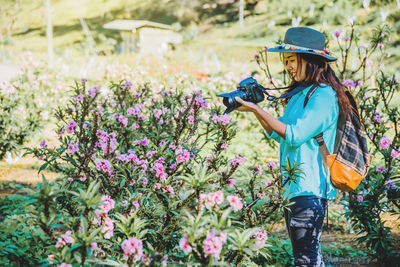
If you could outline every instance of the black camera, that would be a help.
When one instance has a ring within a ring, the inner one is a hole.
[[[232,111],[241,106],[241,104],[236,101],[234,97],[239,97],[244,100],[249,102],[258,103],[264,100],[264,93],[265,89],[263,86],[259,85],[257,81],[252,77],[248,77],[240,82],[235,91],[227,93],[220,94],[216,96],[223,97],[223,103],[226,107],[224,114],[226,114]]]

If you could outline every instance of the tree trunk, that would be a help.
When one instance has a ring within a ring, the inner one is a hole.
[[[239,22],[240,28],[243,28],[244,11],[244,4],[245,6],[244,0],[240,0],[239,16]]]
[[[51,13],[52,13],[51,6],[51,0],[45,0],[46,2],[46,9],[47,27],[46,34],[47,38],[48,50],[48,63],[49,67],[52,67],[53,65],[53,31]]]

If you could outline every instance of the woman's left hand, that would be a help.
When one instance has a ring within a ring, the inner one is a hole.
[[[258,107],[258,105],[252,102],[245,101],[238,97],[235,97],[235,100],[243,106],[241,106],[235,109],[238,111],[249,112],[254,112]]]

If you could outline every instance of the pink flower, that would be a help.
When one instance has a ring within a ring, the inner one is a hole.
[[[386,170],[385,165],[384,167],[383,165],[379,167],[375,170],[378,172],[382,173]]]
[[[89,96],[93,98],[94,97],[95,97],[99,90],[99,86],[96,86],[92,87],[89,91]]]
[[[136,123],[133,123],[132,126],[133,129],[139,129],[140,127],[140,125]]]
[[[104,236],[105,239],[109,239],[114,235],[113,231],[114,227],[114,224],[111,218],[107,216],[104,221],[104,226],[101,232],[106,234]]]
[[[227,199],[234,211],[237,211],[243,208],[242,198],[241,200],[241,198],[237,196],[231,196],[233,195],[229,196],[228,195]]]
[[[152,169],[156,171],[156,177],[160,179],[160,181],[165,181],[166,177],[166,174],[164,170],[164,166],[160,163],[155,163]]]
[[[66,243],[62,238],[58,238],[55,246],[57,248],[62,247],[66,245]]]
[[[266,169],[266,170],[275,168],[276,166],[275,162],[271,160],[271,161],[268,162],[265,169]]]
[[[229,166],[232,167],[237,167],[243,165],[245,163],[246,159],[244,158],[239,154],[237,154],[236,156],[235,154],[235,159],[229,162]]]
[[[113,209],[115,205],[115,201],[109,196],[107,195],[103,195],[102,198],[103,204],[99,206],[101,208],[104,213],[108,213],[111,209]]]
[[[134,259],[137,261],[141,259],[144,256],[143,251],[143,244],[141,240],[135,237],[134,237],[123,241],[121,247],[123,251],[124,255],[124,259],[127,260],[130,255],[134,255]]]
[[[266,241],[268,237],[266,231],[263,231],[259,230],[252,236],[256,239],[255,244],[261,247],[263,247],[265,245],[265,241]]]
[[[396,159],[400,157],[400,152],[398,150],[392,149],[391,154],[392,157]]]
[[[134,114],[134,109],[135,108],[131,107],[127,109],[127,115],[131,115]]]
[[[40,147],[45,148],[47,147],[46,141],[44,140],[43,139],[40,143]]]
[[[223,192],[220,190],[217,191],[213,193],[211,193],[212,195],[213,201],[218,204],[221,204],[223,202],[224,198]]]
[[[135,205],[136,210],[139,209],[140,206],[138,201],[136,200],[132,203],[133,205],[134,207]]]
[[[363,197],[361,196],[357,196],[357,202],[362,202],[363,201]]]
[[[379,113],[378,112],[375,116],[375,120],[379,123],[383,122],[382,121],[381,117]]]
[[[154,186],[155,189],[160,189],[161,188],[161,184],[159,183],[155,183]]]
[[[188,119],[188,123],[192,125],[194,124],[194,117],[193,116],[189,116]]]
[[[75,144],[71,141],[68,145],[67,153],[70,155],[73,155],[74,153],[79,151],[79,146],[76,144]]]
[[[224,126],[228,124],[230,120],[230,118],[228,114],[227,114],[220,116],[219,121],[219,122],[223,123],[221,124],[224,125]]]
[[[85,174],[80,174],[80,179],[81,181],[85,181],[87,178]]]
[[[221,146],[221,149],[226,150],[228,146],[228,144],[227,143],[223,143]]]
[[[254,56],[254,59],[257,60],[261,57],[260,56],[257,52]]]
[[[86,78],[82,78],[81,81],[82,83],[86,83],[87,81],[87,79]]]
[[[230,188],[232,188],[234,186],[235,182],[235,180],[233,179],[229,179],[228,183]]]
[[[144,138],[144,139],[140,141],[140,144],[143,146],[147,146],[149,143],[148,139],[146,138]]]
[[[95,250],[93,249],[97,248],[98,244],[94,242],[89,245],[89,246],[91,250]]]
[[[96,162],[96,169],[100,171],[108,172],[111,168],[111,164],[108,160],[104,159],[101,159]]]
[[[72,265],[70,264],[64,263],[60,263],[62,264],[57,265],[57,267],[72,267]]]
[[[70,236],[72,235],[72,231],[68,231],[63,235],[61,236],[64,240],[66,244],[70,244],[74,242],[74,239]]]
[[[350,87],[356,87],[356,85],[353,80],[347,80],[343,82],[343,85]]]
[[[384,46],[384,44],[380,43],[378,43],[377,46],[379,48],[383,48]]]
[[[126,127],[128,123],[128,119],[125,117],[121,115],[118,117],[118,121],[125,127]]]
[[[344,42],[345,40],[346,42],[350,40],[350,38],[351,37],[347,36],[343,38]]]
[[[391,142],[389,138],[384,136],[385,137],[382,137],[379,143],[379,146],[382,148],[380,149],[385,149],[389,148]]]
[[[335,31],[334,35],[335,37],[339,37],[341,34],[341,32],[337,31]]]
[[[76,96],[76,101],[79,102],[83,101],[84,97],[81,93],[80,95]]]
[[[73,133],[74,131],[77,127],[77,125],[75,121],[70,120],[67,125],[66,128],[67,132],[69,133]]]
[[[74,179],[71,177],[69,177],[68,180],[70,182],[72,182]]]
[[[180,249],[184,251],[185,254],[189,254],[192,250],[192,248],[189,244],[188,239],[188,234],[186,234],[180,239],[179,244]]]
[[[227,237],[225,233],[221,232],[219,236],[215,235],[214,231],[211,231],[207,236],[207,238],[203,241],[204,251],[205,255],[210,255],[217,259],[219,258],[222,248],[223,245],[226,241],[226,237]]]

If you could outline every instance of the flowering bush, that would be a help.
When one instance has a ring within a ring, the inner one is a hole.
[[[50,167],[62,175],[51,185],[44,179],[38,189],[31,192],[26,214],[7,217],[2,224],[10,229],[5,231],[4,238],[11,235],[16,228],[31,235],[33,239],[24,240],[34,249],[21,254],[29,256],[31,264],[46,263],[62,266],[73,264],[90,265],[94,264],[119,265],[216,264],[238,264],[242,262],[263,262],[268,244],[266,219],[289,203],[282,196],[282,192],[290,179],[281,184],[281,175],[273,162],[253,167],[243,165],[247,162],[240,154],[229,160],[226,151],[236,132],[235,123],[226,115],[220,115],[221,107],[211,107],[200,91],[165,87],[155,93],[149,83],[133,83],[126,81],[111,83],[110,88],[91,86],[83,78],[74,88],[74,94],[66,107],[57,109],[59,147],[49,147],[44,140],[39,147],[26,151],[44,161],[40,171]],[[290,178],[299,171],[296,165],[285,170]],[[16,252],[7,254],[7,260],[15,259]]]
[[[7,152],[16,153],[24,143],[29,138],[49,121],[49,113],[63,100],[62,96],[64,92],[61,89],[65,87],[63,81],[57,71],[50,71],[43,62],[33,60],[30,53],[26,52],[21,55],[21,69],[19,74],[15,79],[10,82],[0,82],[0,159],[4,158]]]

